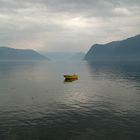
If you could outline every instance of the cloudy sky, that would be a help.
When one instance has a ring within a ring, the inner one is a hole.
[[[124,39],[128,37],[136,35],[140,33],[140,0],[0,0],[0,46],[8,46],[18,48],[26,48],[49,52],[55,51],[67,51],[76,52],[80,51],[85,52],[90,48],[90,46],[96,43],[106,43],[115,40],[119,40]]]

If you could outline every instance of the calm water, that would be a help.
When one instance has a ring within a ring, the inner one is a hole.
[[[0,140],[139,140],[140,138],[140,63],[104,63],[98,62],[94,63],[80,62],[50,62],[0,62]],[[79,80],[71,82],[64,82],[63,74],[72,74],[75,73],[79,75]]]

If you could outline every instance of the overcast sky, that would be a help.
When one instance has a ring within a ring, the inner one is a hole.
[[[0,0],[0,46],[6,46],[18,48],[25,48],[34,49],[40,51],[65,51],[77,52],[79,51],[86,52],[93,44],[98,43],[106,43],[115,40],[119,40],[124,39],[128,37],[136,35],[140,33],[140,0]]]

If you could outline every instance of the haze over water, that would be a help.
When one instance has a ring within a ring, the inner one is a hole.
[[[139,131],[140,129],[140,62],[123,62],[125,63],[98,62],[66,61],[54,61],[32,62],[20,62],[16,61],[10,62],[9,61],[5,62],[1,61],[0,64],[0,139],[3,140],[140,140],[140,135]],[[72,74],[75,73],[79,75],[79,79],[77,81],[69,82],[64,82],[63,74]]]

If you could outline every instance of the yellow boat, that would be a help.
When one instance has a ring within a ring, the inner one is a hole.
[[[78,75],[72,74],[74,75],[64,75],[65,79],[72,80],[77,80],[78,79]]]

